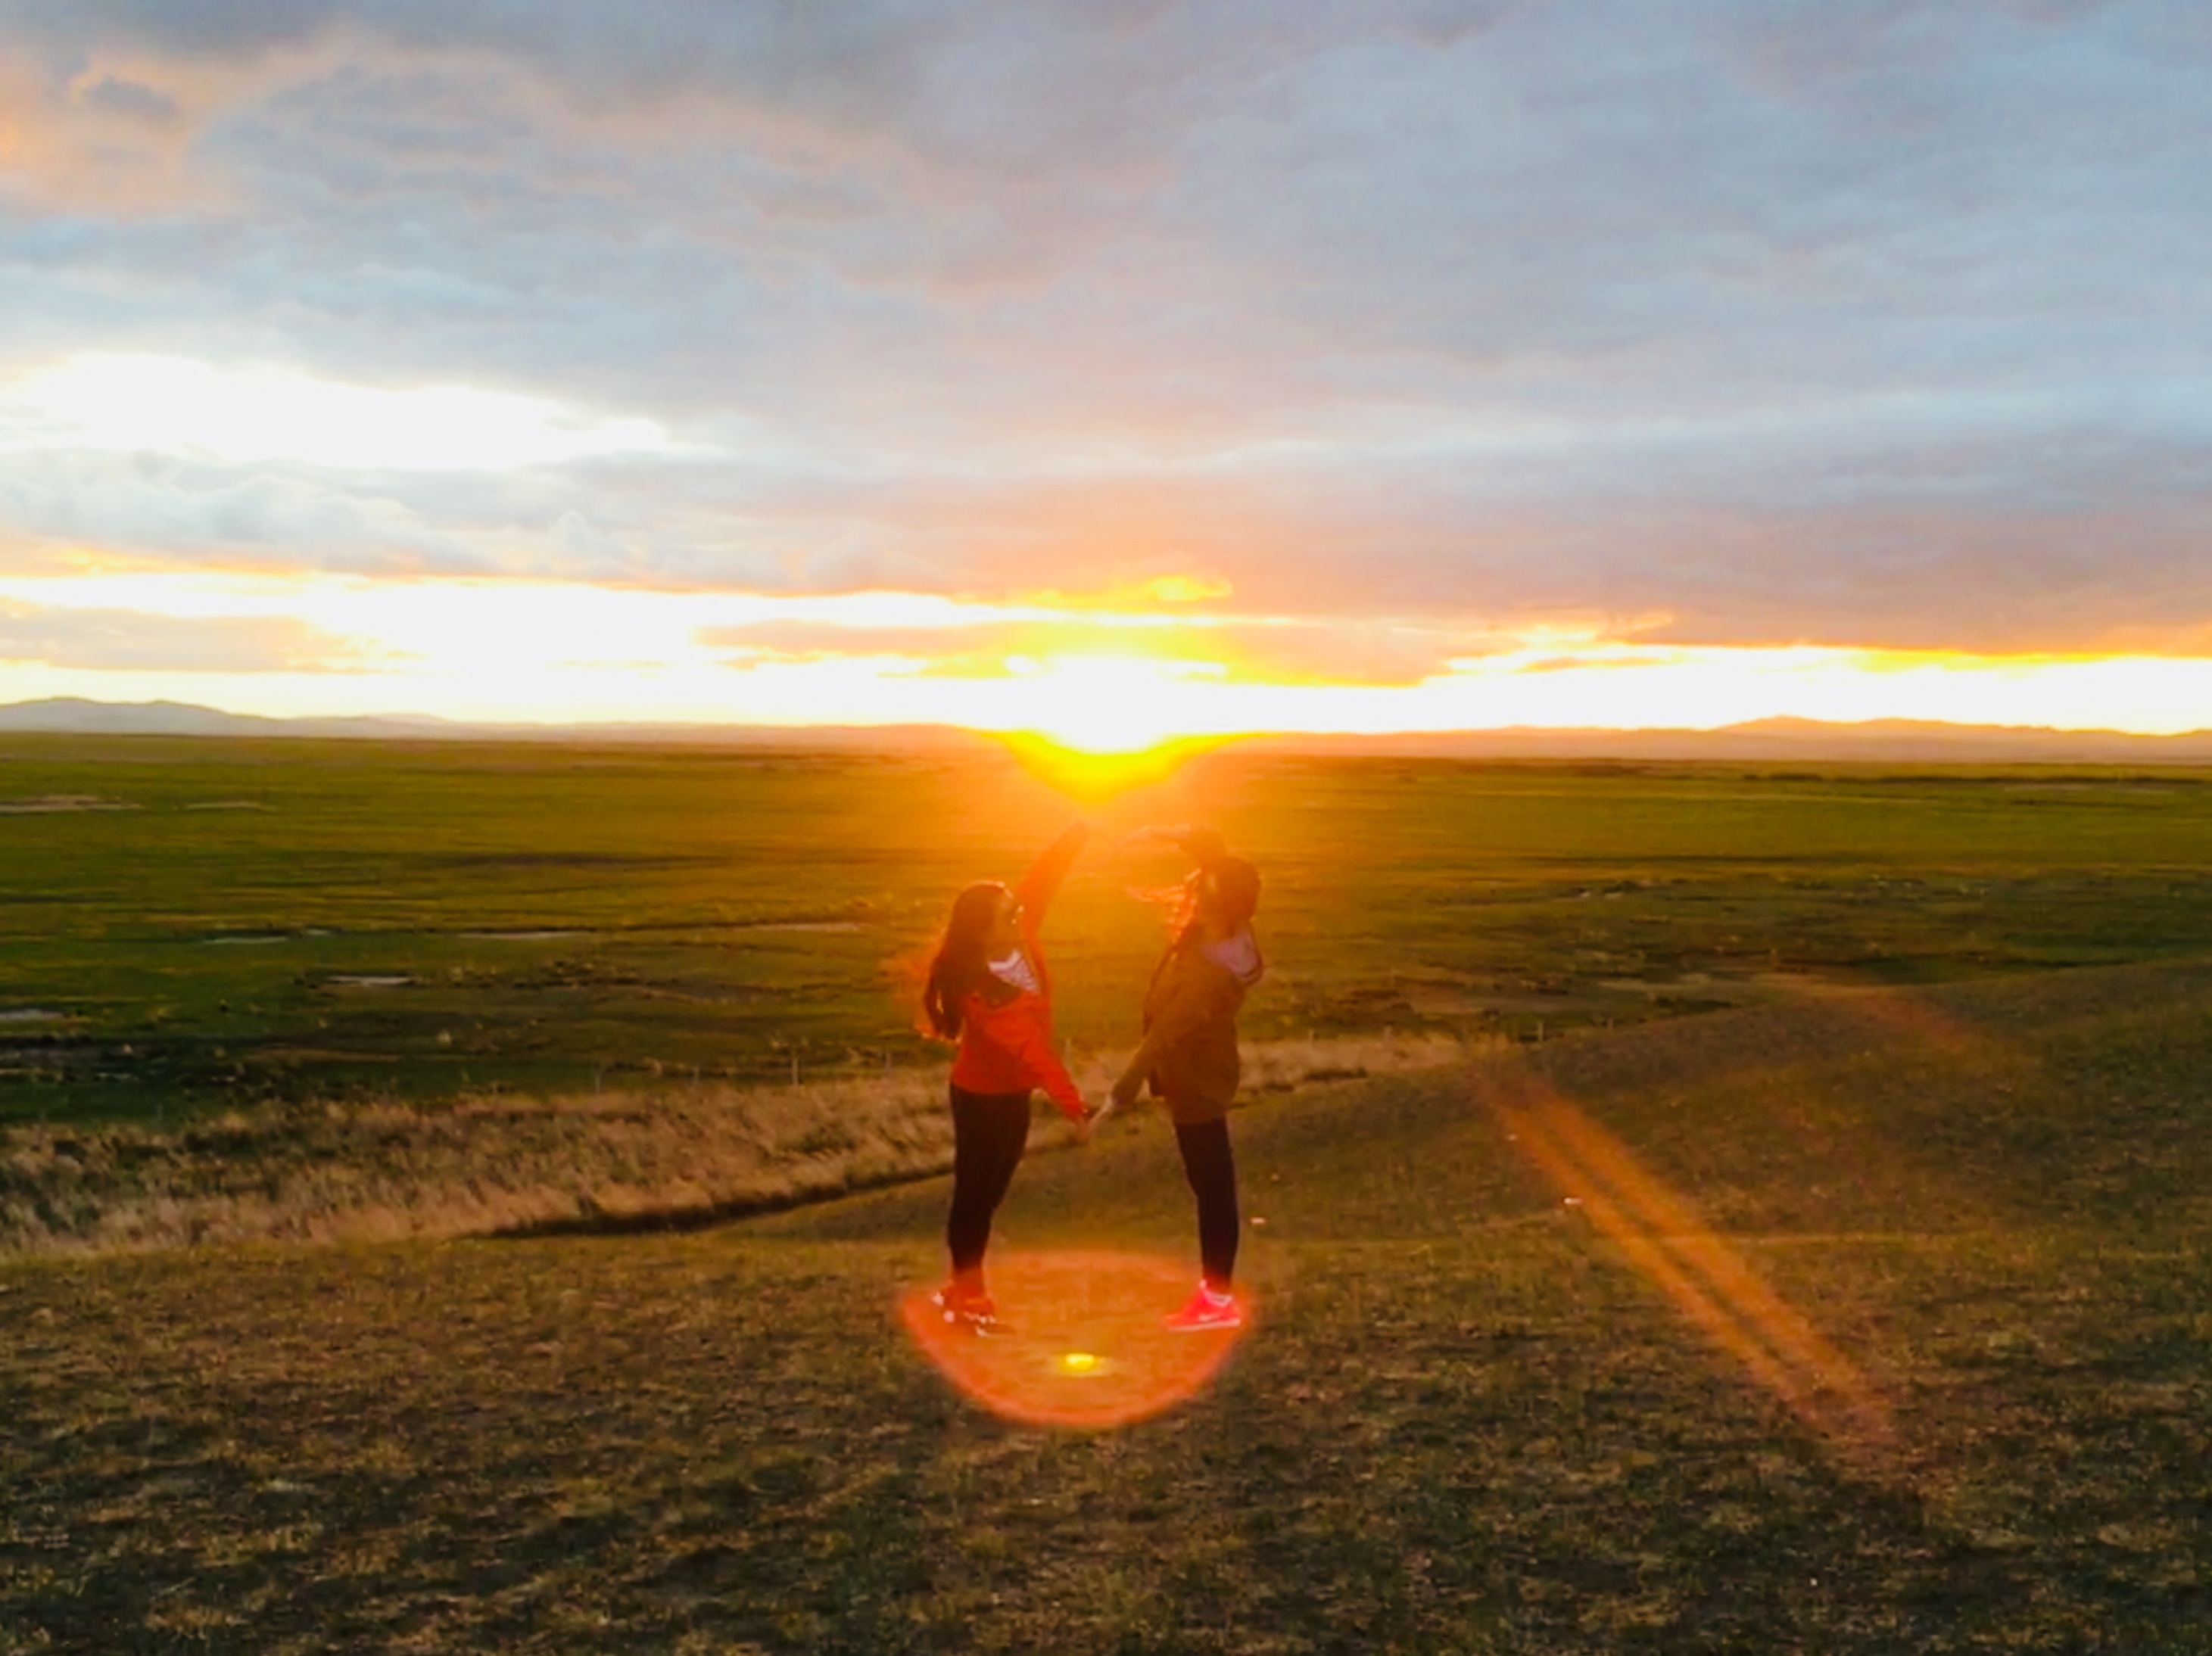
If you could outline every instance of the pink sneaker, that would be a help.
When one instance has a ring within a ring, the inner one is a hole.
[[[1164,1319],[1165,1327],[1176,1331],[1198,1331],[1240,1328],[1243,1322],[1241,1308],[1233,1294],[1218,1292],[1201,1282],[1188,1301],[1181,1309]]]
[[[945,1324],[980,1337],[1001,1336],[1007,1331],[996,1318],[994,1304],[988,1295],[963,1291],[957,1284],[949,1283],[931,1294],[931,1301]]]

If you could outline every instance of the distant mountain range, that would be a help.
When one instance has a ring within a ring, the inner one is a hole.
[[[315,719],[289,720],[232,713],[195,705],[161,701],[140,703],[107,703],[76,698],[54,698],[0,706],[0,731],[116,735],[433,737],[465,729],[435,719],[386,718]]]
[[[982,738],[968,731],[934,725],[785,727],[664,723],[614,723],[562,725],[461,722],[424,714],[287,719],[239,714],[180,702],[108,703],[77,698],[52,698],[0,706],[0,732],[292,738],[301,737],[430,741],[631,742],[851,748],[913,748],[971,745]]]
[[[2101,731],[1961,725],[1898,719],[1844,725],[1777,718],[1713,730],[1503,730],[1367,736],[1281,733],[1243,737],[1236,745],[1245,750],[1316,755],[1602,761],[1704,761],[1921,763],[2063,763],[2212,765],[2212,730],[2159,737]],[[986,739],[971,731],[940,725],[798,727],[635,723],[559,726],[466,723],[416,715],[283,719],[238,714],[179,702],[106,703],[70,697],[0,705],[0,732],[244,737],[336,737],[427,741],[588,741],[908,750],[971,746]]]

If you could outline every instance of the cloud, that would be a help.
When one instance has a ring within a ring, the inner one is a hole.
[[[222,563],[245,562],[374,573],[497,573],[497,533],[467,523],[459,513],[433,513],[416,509],[360,480],[338,485],[296,470],[215,466],[143,456],[49,455],[0,460],[0,548],[13,540],[49,549],[72,546],[114,549],[148,556]]]
[[[1202,669],[1227,683],[1411,685],[1445,673],[1451,660],[1498,646],[1497,635],[1403,621],[1360,622],[1226,617],[1206,621],[1079,616],[928,627],[868,627],[783,619],[699,629],[696,640],[706,648],[728,652],[727,664],[743,670],[769,664],[838,659],[902,660],[922,664],[931,675],[967,677],[1019,676],[1039,662],[1081,658],[1138,658],[1188,669]]]
[[[283,373],[228,371],[186,359],[139,355],[101,354],[79,356],[0,390],[0,452],[77,449],[210,457],[235,464],[289,461],[349,470],[502,471],[610,455],[668,452],[666,434],[650,421],[580,417],[552,402],[450,385],[388,391]]]
[[[350,642],[288,617],[182,617],[118,609],[75,609],[0,603],[0,662],[80,670],[225,673],[342,671],[363,664]]]
[[[686,464],[580,462],[522,480],[421,479],[283,463],[143,468],[75,453],[0,460],[0,520],[39,546],[73,536],[173,555],[820,591],[884,585],[972,595],[1124,591],[1169,574],[1231,584],[1241,611],[1380,628],[1422,615],[1448,633],[1545,617],[1672,614],[1681,637],[2050,648],[2104,635],[2193,637],[2212,616],[2212,377],[2201,361],[2212,162],[2211,30],[2186,7],[2084,0],[1698,0],[1660,10],[1635,3],[1170,4],[541,5],[0,1],[0,372],[92,349],[270,364],[394,394],[446,384],[648,420],[703,453]],[[1367,672],[1416,671],[1394,643]]]
[[[111,74],[81,88],[76,94],[77,100],[84,108],[157,127],[168,126],[180,118],[182,112],[174,98],[154,88]]]

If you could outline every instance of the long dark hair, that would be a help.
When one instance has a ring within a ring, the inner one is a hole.
[[[963,1022],[961,1003],[966,995],[977,990],[988,977],[987,941],[1007,888],[997,882],[979,882],[963,889],[954,901],[942,937],[931,961],[921,999],[927,1032],[949,1041],[959,1038]]]

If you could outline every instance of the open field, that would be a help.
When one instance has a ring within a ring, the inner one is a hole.
[[[908,1186],[698,1234],[152,1254],[2,1264],[0,1650],[1863,1652],[2212,1651],[2212,966],[2179,961],[1776,1003],[1490,1053],[1454,1071],[1337,1084],[1259,1105],[1237,1118],[1261,1326],[1201,1398],[1126,1431],[1077,1435],[1005,1424],[954,1394],[896,1330],[893,1296],[935,1271],[943,1185]],[[1140,1118],[1084,1154],[1037,1158],[1018,1180],[1000,1245],[1186,1251],[1184,1198],[1158,1121]]]
[[[2196,773],[1808,772],[1208,756],[1130,809],[1217,822],[1264,867],[1271,980],[1250,1008],[1255,1101],[1236,1118],[1259,1325],[1196,1399],[1109,1434],[1015,1426],[962,1398],[907,1340],[895,1304],[940,1267],[943,1056],[907,1028],[899,972],[966,878],[1016,873],[1070,809],[996,749],[911,755],[0,738],[0,1656],[27,1650],[2212,1652],[2212,786]],[[1126,1250],[1188,1265],[1187,1200],[1164,1127],[1143,1115],[1082,1153],[1041,1139],[1001,1219],[1002,1251]],[[1129,894],[1176,869],[1103,848],[1079,865],[1048,929],[1079,1071],[1121,1048],[1160,922]],[[717,1228],[439,1242],[361,1239],[690,1222],[880,1185]],[[141,1247],[244,1236],[322,1239],[320,1247]]]
[[[0,1121],[70,1124],[340,1103],[406,1105],[508,1092],[545,1100],[689,1083],[816,1082],[939,1062],[913,1030],[900,963],[926,944],[952,891],[974,877],[1014,877],[1072,810],[995,746],[897,755],[649,748],[67,737],[0,736]],[[1255,1037],[1289,1040],[1410,1030],[1516,1039],[1850,988],[2169,957],[2212,938],[2212,786],[2197,772],[1835,770],[1301,759],[1230,748],[1126,804],[1130,813],[1216,821],[1264,867],[1272,982],[1249,1014]],[[1060,1024],[1080,1055],[1123,1046],[1160,922],[1127,892],[1173,877],[1172,862],[1101,848],[1079,864],[1048,931],[1061,980]]]

